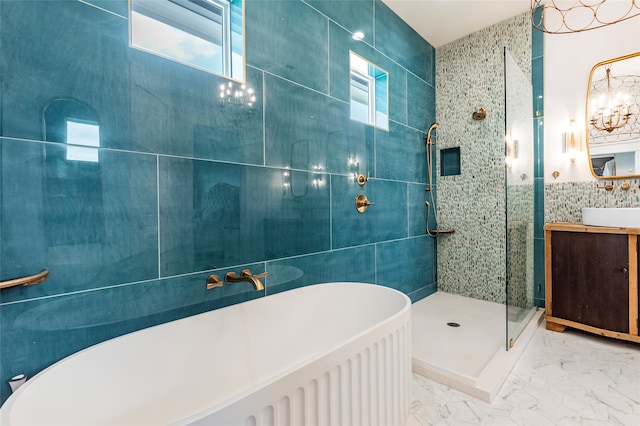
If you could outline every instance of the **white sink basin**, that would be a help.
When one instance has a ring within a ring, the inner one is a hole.
[[[582,208],[582,221],[584,225],[616,227],[640,228],[640,208]]]

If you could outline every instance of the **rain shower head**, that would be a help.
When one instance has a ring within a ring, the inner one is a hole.
[[[473,121],[474,120],[478,121],[480,120],[484,120],[486,117],[486,110],[485,108],[481,108],[472,114]]]

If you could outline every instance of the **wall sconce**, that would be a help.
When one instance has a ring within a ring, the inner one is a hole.
[[[508,168],[511,168],[514,160],[518,158],[519,154],[519,144],[518,140],[512,139],[510,132],[507,132],[505,136],[505,148],[506,152],[505,157],[505,162]]]
[[[573,118],[570,122],[570,126],[569,131],[563,134],[563,139],[562,152],[568,154],[571,162],[574,163],[577,157],[578,153],[583,151],[583,132],[579,131]]]

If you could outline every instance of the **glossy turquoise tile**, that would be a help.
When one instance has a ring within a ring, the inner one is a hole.
[[[360,171],[365,172],[373,169],[373,128],[362,123],[351,120],[349,116],[349,105],[303,87],[272,76],[266,76],[266,89],[269,95],[265,110],[266,123],[265,128],[266,164],[270,166],[346,174]]]
[[[437,284],[433,283],[414,291],[407,295],[410,297],[412,304],[420,300],[421,300],[437,291]]]
[[[328,19],[324,16],[301,1],[272,0],[247,0],[245,14],[246,30],[246,59],[248,64],[324,93],[328,93]]]
[[[431,124],[436,121],[435,100],[435,90],[434,86],[427,84],[422,80],[409,73],[407,76],[407,90],[408,94],[407,99],[407,122],[408,126],[421,130],[426,132]]]
[[[68,160],[69,151],[63,145],[4,140],[2,144],[1,182],[2,186],[2,243],[0,256],[2,260],[1,279],[31,275],[47,268],[51,271],[49,279],[40,285],[3,290],[2,302],[82,290],[158,277],[157,230],[156,157],[147,155],[96,150],[95,162]]]
[[[534,113],[534,117],[540,117],[544,116],[544,58],[540,57],[532,60],[532,77],[533,93]]]
[[[129,78],[127,20],[78,1],[4,1],[0,20],[0,41],[2,48],[0,59],[0,71],[3,83],[2,110],[2,135],[40,140],[44,138],[42,116],[47,104],[56,99],[71,99],[90,106],[99,114],[103,146],[111,146],[112,141],[123,141],[124,135],[121,130],[129,127]],[[110,123],[109,114],[116,123]]]
[[[267,267],[268,276],[266,280],[267,284],[267,294],[272,294],[308,285],[332,282],[354,282],[375,283],[375,251],[373,245],[321,253],[281,260],[268,262]]]
[[[408,198],[408,211],[409,237],[425,235],[426,229],[426,222],[428,210],[430,208],[429,221],[430,229],[435,229],[435,218],[433,212],[433,204],[429,195],[429,192],[425,191],[427,184],[412,184],[407,184]],[[429,207],[425,204],[426,200],[430,203]]]
[[[329,249],[329,185],[326,175],[315,177],[313,173],[298,172],[287,176],[288,171],[267,168],[174,158],[160,158],[160,245],[161,275],[165,276],[212,269],[282,257],[305,254]]]
[[[544,231],[543,227],[545,223],[544,210],[544,177],[540,178],[535,178],[534,181],[534,238],[544,238]]]
[[[241,89],[240,83],[231,82],[224,78],[135,49],[131,49],[131,89],[127,95],[130,99],[128,117],[131,125],[126,131],[128,138],[118,148],[191,157],[256,164],[263,164],[263,101],[262,72],[249,67],[246,70],[247,86],[253,89],[256,99],[253,105],[237,103],[234,97],[229,103],[220,98],[220,89],[222,85],[233,91]]]
[[[129,18],[128,17],[128,0],[82,0],[82,1],[103,9],[111,12],[115,14],[119,15],[125,19]]]
[[[66,118],[76,118],[80,106],[92,112],[93,121],[100,126],[101,147],[204,158],[253,164],[263,164],[262,72],[249,68],[247,72],[247,84],[255,91],[256,101],[252,107],[220,102],[219,87],[229,83],[226,79],[128,46],[128,25],[125,19],[77,1],[11,2],[3,9],[0,35],[3,48],[0,64],[4,83],[2,126],[3,135],[31,139],[65,142]]]
[[[374,12],[374,4],[373,0],[306,0],[307,3],[318,10],[343,27],[351,34],[357,31],[363,32],[364,36],[363,41],[372,45],[374,40],[373,28],[374,22],[373,14]]]
[[[436,247],[435,239],[426,236],[376,244],[376,259],[378,284],[394,288],[407,294],[436,283],[434,255]],[[421,259],[416,263],[414,259]]]
[[[375,134],[376,162],[376,177],[378,178],[416,182],[426,182],[428,178],[424,137],[423,133],[402,125],[390,121],[390,128],[388,132],[376,129]]]
[[[350,33],[332,22],[330,26],[330,95],[348,103],[350,99],[350,67],[349,52],[352,51],[373,64],[388,73],[388,96],[389,118],[400,123],[406,123],[406,106],[407,102],[406,91],[406,70],[367,44],[360,41],[353,40]]]
[[[213,101],[200,112],[202,119],[193,123],[193,157],[260,165],[264,164],[263,109],[262,105],[263,95],[263,73],[248,66],[246,70],[247,81],[246,86],[253,90],[256,100],[252,106],[238,104],[233,102]],[[179,122],[189,122],[189,117],[193,117],[199,108],[188,108],[183,117],[178,117]],[[185,98],[183,104],[190,105],[189,99]],[[221,78],[218,87],[225,84]],[[239,87],[237,83],[232,83],[235,87]],[[190,98],[197,99],[197,95]],[[198,88],[207,87],[203,85]]]
[[[534,135],[534,174],[535,178],[544,178],[544,129],[543,118],[536,118],[533,125]]]
[[[402,20],[387,6],[381,0],[375,0],[375,47],[420,78],[435,87],[435,48],[425,40]]]
[[[255,298],[264,295],[264,291],[257,292],[247,283],[240,283],[207,290],[206,285],[209,272],[170,279],[149,281],[132,285],[113,287],[100,290],[2,305],[0,315],[3,327],[0,337],[0,391],[3,402],[11,393],[6,380],[17,374],[24,373],[30,377],[57,361],[73,353],[95,344],[127,333]],[[264,270],[264,263],[236,267],[238,274],[240,269],[246,267],[257,273]],[[213,271],[222,277],[227,270]]]
[[[407,237],[407,189],[405,182],[394,182],[374,179],[370,179],[365,186],[361,187],[349,177],[339,176],[332,176],[331,183],[332,211],[332,248],[344,248],[394,239]],[[369,207],[365,213],[359,213],[355,206],[355,199],[361,193],[365,194],[371,202],[377,203]]]

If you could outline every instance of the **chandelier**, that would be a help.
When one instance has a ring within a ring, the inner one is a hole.
[[[611,85],[611,80],[617,79],[611,75],[610,65],[606,69],[606,74],[607,92],[601,96],[595,111],[590,120],[591,125],[597,130],[602,131],[606,131],[610,133],[614,130],[622,127],[628,123],[631,116],[630,107],[628,99],[628,95],[624,95],[619,91],[612,94]]]
[[[533,27],[543,32],[553,34],[564,34],[585,31],[610,25],[640,15],[640,0],[531,0],[531,19]]]
[[[219,88],[219,97],[221,105],[228,104],[233,104],[245,106],[245,105],[251,109],[256,101],[256,97],[254,89],[245,84],[241,84],[237,87],[230,81],[226,84],[221,84]]]

